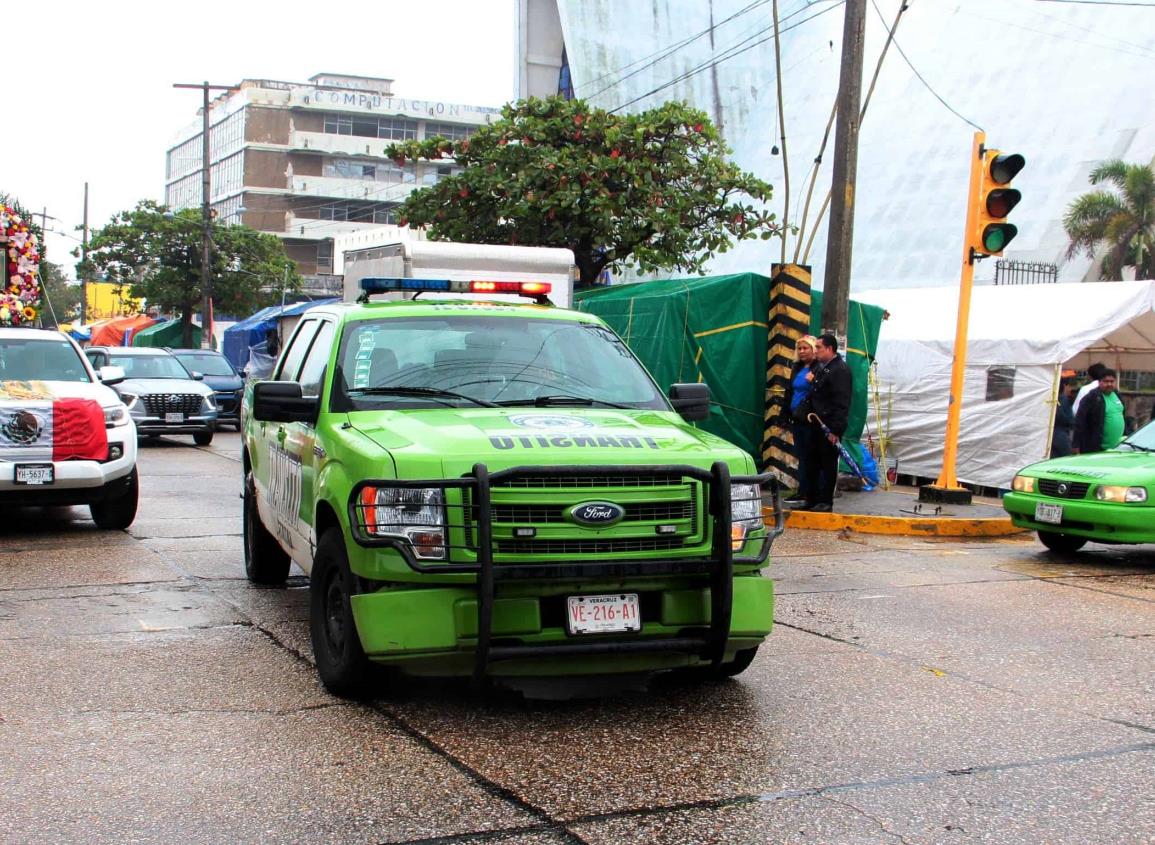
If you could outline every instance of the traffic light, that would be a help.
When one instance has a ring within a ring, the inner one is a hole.
[[[970,239],[971,256],[1001,255],[1005,248],[1017,234],[1017,227],[1005,219],[1021,199],[1021,192],[1008,186],[1025,165],[1025,158],[1018,153],[1004,154],[997,150],[982,149],[981,179],[977,197],[972,198],[975,202],[974,215],[975,224]]]

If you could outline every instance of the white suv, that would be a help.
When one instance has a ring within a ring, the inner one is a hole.
[[[110,387],[125,379],[120,367],[103,367],[96,373],[73,340],[60,332],[27,328],[0,329],[0,504],[7,506],[88,505],[93,519],[101,529],[125,529],[134,521],[138,499],[136,428],[122,400]]]

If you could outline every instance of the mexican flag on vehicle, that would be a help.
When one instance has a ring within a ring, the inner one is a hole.
[[[60,395],[68,391],[40,381],[0,381],[0,460],[42,460],[61,461],[73,459],[102,461],[108,458],[108,443],[103,410],[98,402],[90,399]]]

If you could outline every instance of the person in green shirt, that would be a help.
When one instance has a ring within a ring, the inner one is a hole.
[[[1114,370],[1106,369],[1100,378],[1098,387],[1087,394],[1080,406],[1076,415],[1073,452],[1077,454],[1103,451],[1115,448],[1123,439],[1125,427],[1125,411],[1123,403],[1116,392],[1117,378]]]

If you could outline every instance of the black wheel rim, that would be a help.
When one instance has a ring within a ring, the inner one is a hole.
[[[346,636],[345,627],[345,613],[344,609],[345,597],[339,571],[331,571],[328,576],[325,591],[325,633],[328,644],[333,653],[338,654],[343,651]]]

